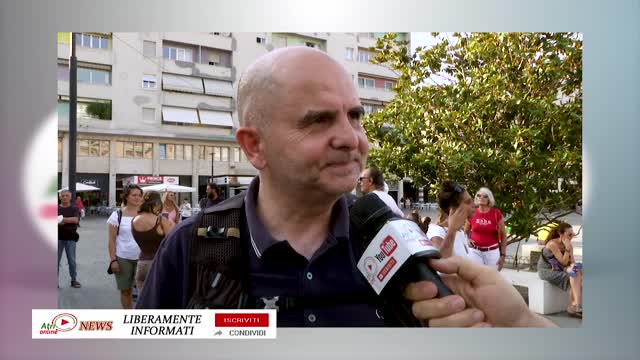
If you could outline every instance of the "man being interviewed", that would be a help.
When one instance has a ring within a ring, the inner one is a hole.
[[[355,326],[384,326],[388,320],[380,310],[380,301],[356,266],[361,249],[354,245],[349,219],[348,193],[352,191],[364,166],[368,152],[368,142],[361,123],[364,111],[350,75],[342,65],[322,51],[303,47],[293,47],[274,50],[258,58],[244,73],[238,85],[238,107],[240,124],[235,137],[247,158],[259,173],[246,192],[211,207],[179,224],[162,242],[137,304],[137,308],[278,308],[278,326]],[[414,313],[443,326],[469,326],[482,324],[484,312],[465,307],[465,300],[457,295],[436,299],[431,282],[413,283],[408,296],[414,303]],[[519,298],[518,306],[526,312],[526,304]]]

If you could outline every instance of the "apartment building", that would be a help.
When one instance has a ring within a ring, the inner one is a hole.
[[[169,182],[196,188],[196,193],[180,195],[194,203],[205,194],[206,183],[212,179],[222,187],[225,198],[245,189],[256,173],[235,141],[235,131],[239,125],[236,104],[237,83],[242,71],[259,56],[280,47],[303,46],[318,48],[343,63],[351,74],[367,113],[379,110],[393,97],[392,87],[398,76],[388,68],[368,63],[374,55],[370,48],[383,33],[221,33],[213,32],[190,33],[75,33],[78,64],[78,102],[77,181],[100,187],[102,191],[87,195],[95,202],[117,205],[124,183],[148,184]],[[59,33],[57,47],[58,75],[58,161],[59,183],[63,186],[68,184],[69,77],[68,60],[70,49],[70,33]]]

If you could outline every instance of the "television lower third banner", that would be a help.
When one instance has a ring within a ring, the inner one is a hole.
[[[276,310],[55,310],[33,309],[32,314],[32,339],[69,339],[73,338],[100,339],[156,339],[160,338],[211,339],[276,339]]]

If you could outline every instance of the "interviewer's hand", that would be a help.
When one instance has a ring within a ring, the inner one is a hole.
[[[448,297],[415,302],[413,306],[414,315],[420,319],[431,318],[430,325],[435,326],[449,325],[455,323],[452,318],[460,319],[457,326],[482,325],[486,323],[498,327],[551,327],[555,326],[552,322],[530,311],[522,298],[512,285],[503,278],[496,270],[489,267],[476,264],[460,257],[452,257],[447,259],[429,260],[433,269],[442,273],[442,278],[445,284],[456,294]],[[452,306],[447,307],[441,303],[450,303],[455,297],[464,299],[467,309],[461,310],[460,306],[456,307],[457,313]],[[484,314],[484,319],[473,318],[473,313],[479,310]],[[426,291],[426,285],[417,290],[415,286],[408,291]]]
[[[413,302],[412,308],[414,316],[422,321],[427,322],[429,327],[489,327],[490,325],[484,322],[484,313],[479,310],[466,308],[465,300],[460,296],[456,295],[452,295],[441,298],[434,298],[437,294],[437,288],[432,282],[424,281],[409,284],[404,292],[404,297]]]

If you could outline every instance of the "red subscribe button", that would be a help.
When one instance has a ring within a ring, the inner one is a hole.
[[[216,313],[215,316],[215,327],[269,327],[269,314],[263,313]]]

